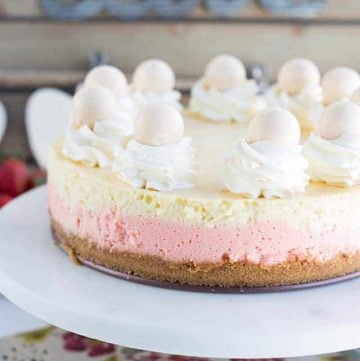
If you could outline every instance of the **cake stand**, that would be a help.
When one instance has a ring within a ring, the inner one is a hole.
[[[40,320],[24,312],[0,295],[0,313],[1,317],[0,328],[0,338],[20,333],[26,332],[37,329],[42,328],[47,326],[47,324]]]
[[[195,356],[241,358],[288,357],[333,352],[360,347],[360,278],[324,287],[287,292],[260,294],[217,294],[189,292],[152,287],[117,279],[86,267],[73,265],[66,255],[54,245],[50,230],[47,211],[46,190],[42,187],[27,193],[3,208],[0,213],[0,292],[21,308],[41,319],[57,326],[86,336],[129,347],[160,352]]]

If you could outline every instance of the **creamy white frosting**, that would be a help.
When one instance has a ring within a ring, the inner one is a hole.
[[[203,86],[203,82],[201,78],[192,87],[189,107],[192,112],[197,113],[215,122],[227,121],[232,120],[239,123],[243,123],[247,122],[259,111],[265,108],[266,102],[261,96],[257,95],[258,88],[254,80],[246,80],[244,84],[240,87],[227,89],[222,91],[213,88],[207,89]]]
[[[309,167],[308,172],[312,180],[317,181],[323,181],[327,183],[342,186],[352,186],[360,183],[360,137],[355,135],[345,134],[336,139],[331,140],[327,140],[314,133],[313,133],[303,147],[303,153],[309,162]]]
[[[276,84],[274,85],[267,91],[266,98],[269,104],[273,106],[280,106],[288,110],[296,116],[302,128],[314,128],[318,120],[323,109],[323,95],[321,85],[308,85],[298,94],[296,96],[292,96],[285,92],[278,89]]]
[[[226,159],[224,177],[224,183],[231,192],[239,194],[249,198],[257,198],[261,196],[268,198],[277,197],[282,198],[291,196],[297,193],[304,192],[309,180],[309,176],[305,172],[308,166],[308,162],[301,154],[301,146],[297,146],[292,149],[288,149],[268,141],[260,141],[250,144],[244,139],[242,139],[233,145],[233,151],[231,156]]]
[[[78,129],[71,124],[66,131],[64,139],[62,152],[64,156],[74,161],[80,162],[86,165],[93,167],[98,166],[102,168],[108,168],[110,167],[115,155],[115,149],[118,147],[124,147],[126,142],[132,132],[132,124],[128,119],[120,118],[112,119],[95,123],[94,129],[92,129],[86,125],[81,125]]]
[[[126,96],[120,98],[117,103],[117,113],[120,119],[121,118],[127,118],[133,120],[136,115],[138,108],[138,107],[131,95],[127,94]]]
[[[116,118],[121,119],[122,121],[122,125],[125,127],[124,130],[132,134],[133,130],[133,125],[137,114],[139,110],[139,108],[133,99],[130,95],[127,95],[118,100],[117,105],[116,114]]]
[[[120,179],[138,188],[143,188],[161,191],[170,191],[176,189],[184,189],[193,187],[194,183],[195,173],[193,169],[194,161],[194,151],[192,145],[192,139],[189,137],[184,137],[181,141],[164,145],[154,146],[147,145],[140,143],[134,139],[130,140],[124,149],[120,148],[117,149],[115,159],[112,168],[117,174]]]
[[[138,109],[143,106],[149,103],[154,102],[160,102],[168,104],[174,106],[178,110],[182,110],[182,106],[180,102],[181,98],[181,93],[175,90],[168,91],[163,93],[149,92],[144,92],[133,90],[131,94],[133,100],[137,108]]]

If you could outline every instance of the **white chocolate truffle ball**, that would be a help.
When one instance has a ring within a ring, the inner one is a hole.
[[[307,59],[303,58],[295,58],[283,64],[278,73],[278,86],[279,90],[283,91],[293,96],[298,94],[307,86],[312,85],[316,85],[320,84],[320,73],[318,67],[311,61]]]
[[[234,56],[225,54],[224,55],[220,55],[211,60],[207,65],[205,69],[203,81],[205,87],[210,88],[214,88],[219,90],[223,90],[231,88],[235,88],[241,86],[246,79],[246,70],[242,62]]]
[[[341,100],[332,104],[326,108],[324,110],[319,120],[318,126],[316,131],[318,135],[325,139],[335,139],[339,137],[344,134],[360,135],[360,106],[354,103],[345,100]]]
[[[155,59],[151,59],[143,62],[139,64],[134,73],[133,78],[133,86],[134,90],[146,93],[147,92],[164,93],[173,90],[175,86],[175,76],[173,71],[169,64],[161,60]]]
[[[352,94],[350,98],[350,101],[359,105],[360,105],[360,87],[358,87]]]
[[[269,141],[284,147],[289,148],[295,147],[299,144],[301,133],[299,124],[295,116],[285,109],[278,107],[269,107],[256,115],[249,124],[246,140],[250,143],[253,143],[259,141]]]
[[[327,72],[324,76],[322,82],[323,91],[325,104],[329,104],[335,102],[344,98],[349,98],[356,88],[360,87],[360,75],[354,70],[348,67],[340,66],[341,67],[336,67]]]
[[[116,111],[116,101],[114,97],[108,89],[99,85],[89,87],[84,87],[73,96],[73,107],[72,112],[73,122],[76,124],[85,124],[92,128],[96,122],[97,122],[113,118]]]
[[[107,65],[100,65],[91,70],[87,75],[84,82],[86,87],[90,86],[101,85],[109,89],[110,92],[117,98],[121,98],[126,94],[127,90],[127,81],[125,75],[117,68],[113,66]]]
[[[139,142],[146,145],[157,146],[181,141],[184,135],[184,122],[180,113],[173,107],[165,103],[153,102],[142,107],[139,111],[135,119],[133,131],[134,138]]]

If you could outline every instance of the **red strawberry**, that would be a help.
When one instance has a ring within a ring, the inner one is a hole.
[[[2,193],[0,193],[0,208],[4,206],[7,203],[12,200],[12,197],[6,194]]]
[[[18,195],[22,193],[27,189],[30,179],[29,171],[26,165],[23,161],[15,159],[8,159],[3,162],[0,166],[0,192],[5,193],[13,197]]]
[[[88,356],[91,357],[101,356],[107,354],[114,353],[115,351],[115,347],[113,344],[107,343],[99,343],[95,344],[90,347],[90,351],[88,352]]]

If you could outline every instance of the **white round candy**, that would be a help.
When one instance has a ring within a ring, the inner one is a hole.
[[[358,87],[352,94],[350,98],[350,102],[351,100],[352,102],[357,104],[360,105],[360,87]]]
[[[327,139],[335,139],[339,137],[344,134],[360,135],[360,106],[354,103],[345,100],[341,100],[332,104],[326,108],[324,110],[319,120],[317,128],[317,132],[322,138]]]
[[[323,78],[322,84],[325,104],[329,104],[335,102],[344,98],[349,98],[356,88],[360,87],[360,75],[354,70],[348,67],[340,66],[332,69],[325,74]]]
[[[175,77],[174,73],[169,64],[161,60],[155,59],[150,59],[139,64],[134,73],[133,78],[133,86],[134,90],[142,92],[149,92],[162,93],[170,91],[174,89],[175,85]]]
[[[113,118],[116,111],[116,101],[114,97],[108,89],[99,85],[89,87],[84,87],[73,96],[73,107],[72,116],[75,124],[85,124],[92,128],[96,122],[97,122]]]
[[[113,66],[107,65],[100,65],[91,70],[87,75],[84,82],[86,87],[90,86],[101,85],[109,89],[112,94],[117,98],[119,98],[125,95],[127,90],[127,81],[125,75],[117,68]]]
[[[157,146],[181,141],[184,135],[184,122],[180,113],[173,107],[165,103],[153,102],[142,107],[138,113],[135,119],[133,131],[134,138],[139,142],[146,145]]]
[[[224,54],[216,57],[209,62],[205,69],[203,82],[205,86],[209,88],[214,88],[219,90],[223,90],[231,88],[235,88],[241,86],[246,79],[246,70],[243,64],[239,59],[234,56]]]
[[[278,86],[280,90],[285,92],[291,95],[296,95],[300,93],[306,86],[311,85],[316,85],[320,83],[320,73],[318,67],[311,61],[307,59],[303,58],[295,58],[283,64],[279,71],[278,76]]]
[[[283,108],[277,107],[270,107],[257,114],[251,121],[248,128],[246,138],[249,143],[253,143],[259,141],[268,141],[288,148],[292,148],[299,144],[301,133],[299,123],[293,114]]]

